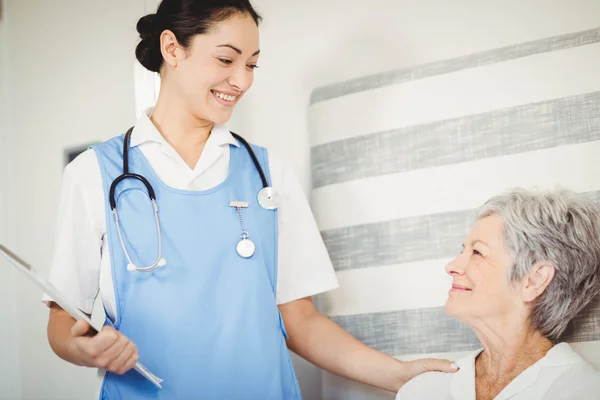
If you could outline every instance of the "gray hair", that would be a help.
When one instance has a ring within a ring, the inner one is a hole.
[[[493,215],[499,216],[503,221],[505,243],[510,252],[514,263],[509,276],[511,284],[519,281],[529,273],[534,264],[543,261],[549,262],[555,267],[555,276],[544,292],[533,304],[529,318],[533,328],[554,342],[558,341],[567,327],[568,323],[600,293],[600,211],[596,203],[582,195],[563,189],[545,192],[535,192],[522,189],[516,189],[509,192],[492,198],[485,203],[477,213],[477,220]]]

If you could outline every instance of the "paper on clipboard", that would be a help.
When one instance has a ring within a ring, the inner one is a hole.
[[[46,293],[59,305],[72,316],[76,320],[83,320],[90,325],[90,327],[96,331],[96,333],[100,331],[101,327],[95,326],[87,315],[77,308],[71,305],[59,291],[45,279],[39,275],[35,269],[1,244],[0,245],[0,253],[14,266],[19,270],[27,275],[30,279],[34,283]],[[138,362],[134,367],[135,370],[159,388],[162,388],[161,384],[163,380],[156,376],[140,363]]]

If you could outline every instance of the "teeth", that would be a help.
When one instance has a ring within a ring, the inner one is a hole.
[[[214,91],[215,95],[220,98],[227,101],[233,101],[238,97],[236,96],[232,96],[228,95],[218,92]]]

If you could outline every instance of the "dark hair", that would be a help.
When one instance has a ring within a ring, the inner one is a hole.
[[[172,31],[181,45],[187,48],[195,35],[206,33],[215,23],[223,21],[235,14],[249,14],[258,26],[261,19],[248,0],[163,0],[155,14],[150,14],[140,18],[136,26],[141,39],[136,48],[136,57],[141,64],[150,71],[159,72],[163,62],[160,46],[160,34],[167,29]]]

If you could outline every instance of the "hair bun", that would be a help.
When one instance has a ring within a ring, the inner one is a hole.
[[[157,14],[151,14],[141,17],[137,24],[136,28],[142,40],[150,40],[160,34],[159,19]]]
[[[159,39],[163,29],[159,21],[157,14],[150,14],[140,18],[136,27],[141,39],[136,48],[136,57],[140,63],[147,69],[154,72],[159,72],[163,61],[162,55],[160,49],[160,41]]]

